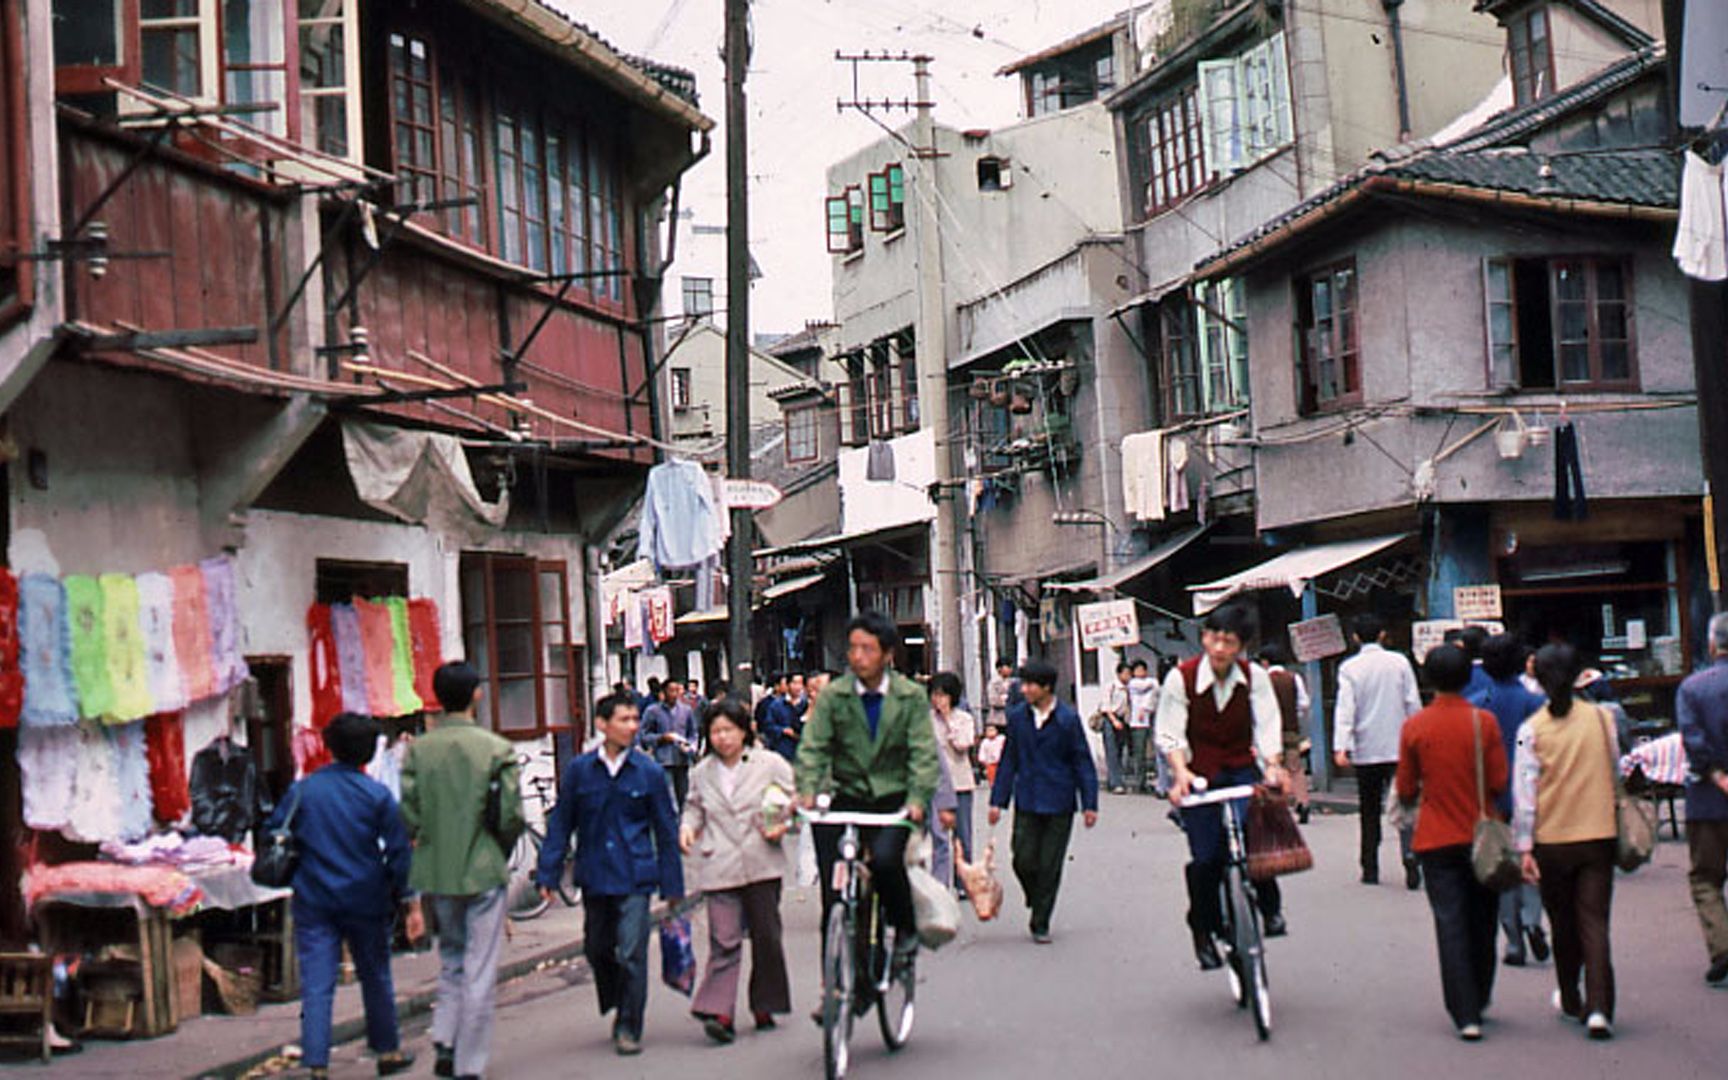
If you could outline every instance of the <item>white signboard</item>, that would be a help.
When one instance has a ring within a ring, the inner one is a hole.
[[[1499,585],[1473,585],[1454,588],[1454,618],[1468,622],[1499,619],[1503,617],[1501,589]]]
[[[1291,624],[1288,630],[1295,658],[1298,662],[1307,663],[1342,654],[1348,648],[1341,622],[1336,614],[1327,614],[1316,618]]]
[[[1480,620],[1442,619],[1413,622],[1412,627],[1412,654],[1417,663],[1421,663],[1431,649],[1444,643],[1446,633],[1463,628],[1467,625],[1481,626],[1492,635],[1504,633],[1504,627],[1501,622],[1493,620]]]
[[[1081,605],[1075,609],[1075,620],[1079,627],[1081,646],[1085,649],[1128,646],[1140,642],[1140,631],[1135,603],[1132,599],[1126,599]]]
[[[724,480],[728,509],[766,510],[776,505],[783,499],[783,494],[776,486],[762,481],[733,479]]]

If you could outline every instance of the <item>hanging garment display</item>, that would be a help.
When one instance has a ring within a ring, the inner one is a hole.
[[[896,479],[896,461],[893,444],[884,439],[874,439],[868,445],[866,463],[866,481],[891,482]]]
[[[257,818],[258,803],[255,765],[248,751],[224,735],[213,740],[194,756],[189,781],[193,825],[201,835],[224,837],[232,843],[241,842],[251,830]]]
[[[21,778],[24,823],[31,828],[41,830],[62,830],[70,819],[80,733],[76,723],[69,725],[37,726],[25,725],[19,730],[17,755]]]
[[[32,572],[20,581],[20,617],[21,666],[26,673],[21,724],[26,727],[68,726],[76,724],[79,714],[71,662],[71,640],[63,585],[56,577]]]
[[[197,565],[176,567],[168,572],[174,588],[174,629],[175,647],[181,664],[188,702],[204,700],[219,693],[211,645],[210,615],[204,576]]]
[[[172,581],[167,574],[151,572],[138,575],[136,579],[139,603],[139,632],[145,648],[147,677],[151,699],[157,713],[180,711],[187,705],[186,691],[174,635],[174,594]]]
[[[202,561],[199,566],[205,582],[212,640],[212,661],[216,677],[217,693],[225,693],[249,677],[249,670],[244,658],[237,598],[237,583],[234,560],[227,555]]]
[[[1165,475],[1163,460],[1165,434],[1161,431],[1148,431],[1125,436],[1121,445],[1124,502],[1127,514],[1142,521],[1162,521],[1166,514],[1164,500]]]
[[[396,712],[390,715],[403,715],[423,711],[425,705],[416,690],[412,641],[410,629],[408,602],[405,598],[391,597],[384,602],[389,612],[392,632],[392,647],[391,651],[394,695]]]
[[[359,617],[360,636],[363,645],[368,704],[366,714],[378,717],[391,717],[403,714],[396,707],[395,696],[394,645],[390,611],[385,605],[355,598],[353,606]]]
[[[106,729],[102,725],[86,724],[80,726],[74,753],[74,781],[71,805],[64,833],[72,839],[92,843],[119,838],[122,827],[121,797],[115,748]]]
[[[340,604],[330,606],[330,617],[338,662],[339,682],[342,695],[341,711],[371,716],[371,706],[363,640],[359,613],[352,605]]]
[[[113,712],[114,698],[106,657],[101,588],[96,578],[85,575],[71,575],[64,580],[71,637],[71,664],[82,716],[89,719],[99,718]]]
[[[1190,509],[1187,469],[1191,444],[1185,439],[1177,437],[1165,439],[1167,482],[1166,504],[1169,514],[1181,513]]]
[[[399,750],[402,742],[393,745],[385,735],[380,734],[377,739],[374,756],[364,770],[369,777],[386,787],[397,802],[401,801],[401,768],[403,757]]]
[[[308,662],[311,703],[311,728],[321,730],[342,711],[342,683],[334,633],[332,626],[332,609],[329,605],[315,604],[308,609],[307,621],[309,644]]]
[[[675,636],[673,595],[669,587],[661,586],[647,591],[643,594],[645,601],[645,636],[656,645],[670,640]]]
[[[437,606],[432,599],[418,598],[408,600],[408,612],[415,690],[427,710],[438,706],[433,684],[433,676],[442,663],[441,636]]]
[[[147,735],[145,721],[139,721],[110,727],[107,732],[113,748],[118,794],[119,840],[131,842],[144,838],[152,831],[153,816],[153,795],[147,749]]]
[[[312,774],[333,761],[333,756],[329,750],[320,732],[307,727],[296,727],[291,740],[291,749],[295,762],[297,775],[303,778]]]
[[[165,823],[177,822],[191,807],[184,744],[184,721],[180,713],[167,713],[150,717],[145,722],[146,750],[153,811],[157,819]]]
[[[103,574],[98,581],[102,596],[102,616],[104,651],[112,694],[112,708],[102,717],[108,723],[130,723],[156,712],[149,689],[146,653],[140,632],[139,615],[139,595],[135,578],[121,574]]]
[[[1724,207],[1728,174],[1723,162],[1714,165],[1690,150],[1685,155],[1681,186],[1680,211],[1672,254],[1682,272],[1695,279],[1713,281],[1728,279],[1728,207]]]
[[[638,607],[641,630],[641,648],[644,656],[651,656],[656,655],[656,641],[652,632],[653,619],[652,614],[652,602],[647,593],[639,595]]]
[[[0,567],[0,728],[14,728],[18,726],[22,712],[24,686],[22,670],[18,620],[20,599],[18,579],[8,570]]]
[[[1554,517],[1559,520],[1584,520],[1588,515],[1587,503],[1581,466],[1580,447],[1575,425],[1569,422],[1557,428],[1554,435],[1555,455],[1555,498]]]
[[[721,551],[719,522],[720,510],[716,502],[712,483],[700,465],[687,460],[673,459],[652,468],[648,474],[639,526],[638,557],[651,559],[660,569],[693,567]]]
[[[640,594],[631,592],[623,594],[625,605],[622,613],[624,647],[629,651],[643,648],[644,634],[643,612]]]

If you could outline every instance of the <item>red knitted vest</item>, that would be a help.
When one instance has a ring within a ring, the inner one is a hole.
[[[1238,662],[1245,679],[1235,689],[1222,711],[1217,708],[1212,690],[1199,694],[1196,689],[1199,665],[1207,660],[1202,656],[1192,658],[1179,665],[1188,697],[1188,721],[1186,735],[1190,749],[1190,768],[1195,774],[1211,779],[1224,769],[1245,767],[1253,765],[1253,718],[1247,682],[1252,676],[1247,662]]]

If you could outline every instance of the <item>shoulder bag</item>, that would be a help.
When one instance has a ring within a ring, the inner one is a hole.
[[[302,790],[297,786],[293,793],[293,800],[281,825],[265,833],[260,839],[250,872],[251,879],[260,886],[271,888],[286,888],[290,886],[299,862],[297,843],[292,830],[292,824],[298,808]]]
[[[1480,710],[1473,710],[1474,753],[1479,815],[1471,844],[1471,858],[1474,875],[1480,884],[1497,892],[1505,892],[1522,882],[1522,871],[1510,828],[1490,811],[1486,791]]]
[[[1604,722],[1599,725],[1603,734],[1614,791],[1616,827],[1616,864],[1621,871],[1632,872],[1652,859],[1657,838],[1658,812],[1653,800],[1629,794],[1625,789],[1617,766],[1616,739],[1608,734],[1612,719],[1609,711],[1598,706],[1596,710]]]

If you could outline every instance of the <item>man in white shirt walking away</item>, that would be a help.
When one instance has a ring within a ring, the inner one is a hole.
[[[1359,798],[1361,842],[1360,852],[1361,882],[1378,885],[1382,817],[1386,792],[1396,772],[1402,728],[1406,719],[1422,709],[1415,672],[1405,656],[1385,649],[1386,635],[1383,620],[1371,613],[1356,618],[1353,631],[1360,650],[1340,666],[1338,676],[1336,766],[1355,768]],[[1400,828],[1400,847],[1408,890],[1421,888],[1420,870],[1412,852],[1410,828]]]

